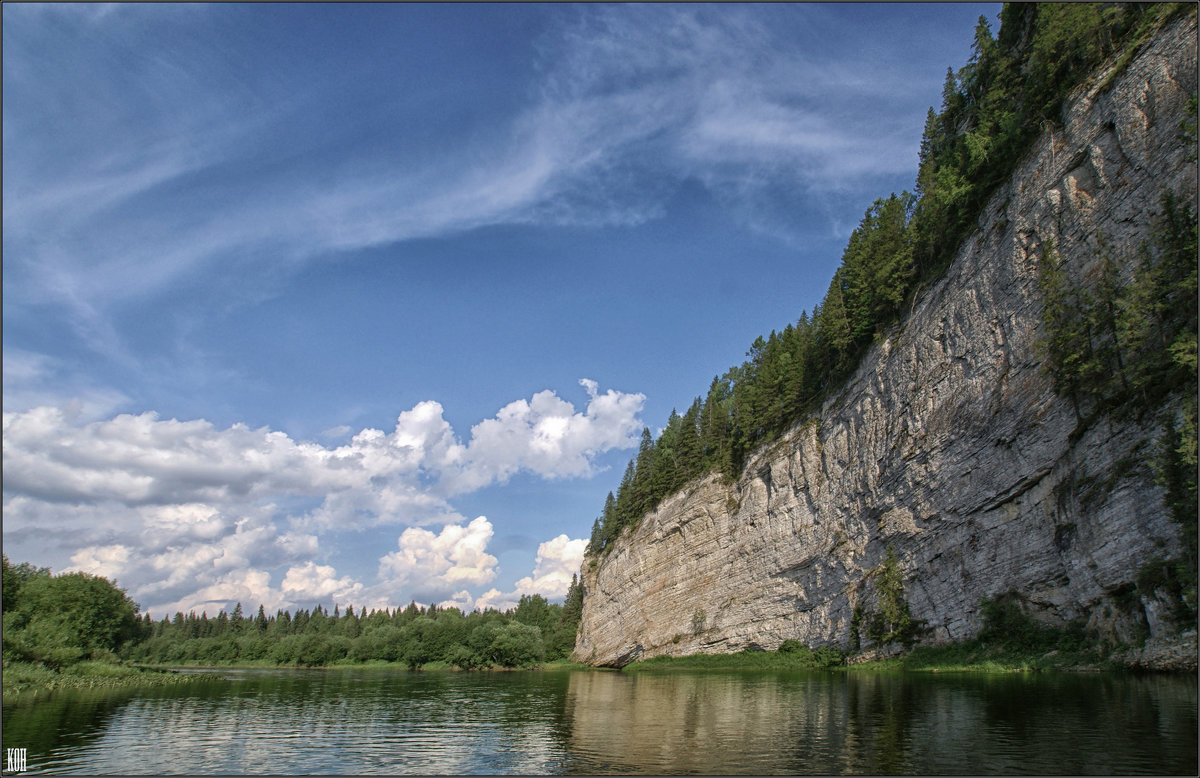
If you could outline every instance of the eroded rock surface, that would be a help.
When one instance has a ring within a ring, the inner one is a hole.
[[[1073,405],[1055,395],[1037,351],[1043,305],[1037,288],[1037,263],[1043,246],[1052,239],[1069,277],[1079,280],[1097,272],[1102,243],[1121,252],[1147,240],[1165,189],[1195,197],[1196,166],[1178,132],[1187,99],[1196,92],[1196,23],[1193,15],[1176,21],[1137,56],[1108,91],[1077,94],[1066,112],[1066,126],[1044,134],[1006,185],[996,193],[944,278],[920,297],[907,321],[872,349],[851,381],[812,419],[750,458],[741,478],[731,485],[712,474],[664,501],[597,563],[583,563],[584,607],[575,656],[595,664],[617,665],[650,656],[776,648],[787,637],[811,645],[849,645],[853,606],[873,597],[872,579],[890,543],[896,550],[912,615],[928,624],[927,643],[963,639],[978,631],[980,599],[1015,591],[1036,618],[1059,623],[1079,617],[1118,640],[1149,632],[1153,647],[1174,640],[1152,605],[1127,594],[1145,561],[1178,553],[1180,540],[1150,469],[1161,414],[1119,421],[1101,415],[1080,429]]]

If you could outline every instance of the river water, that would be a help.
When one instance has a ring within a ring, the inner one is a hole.
[[[609,671],[415,672],[386,668],[323,670],[222,670],[224,679],[183,688],[114,692],[74,692],[3,709],[3,746],[26,748],[28,773],[149,774],[675,774],[1197,774],[1197,689],[1195,677],[1092,674],[910,674],[867,672],[682,672],[627,674]]]

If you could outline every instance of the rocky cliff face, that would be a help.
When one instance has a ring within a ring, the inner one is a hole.
[[[1130,593],[1139,568],[1149,559],[1178,553],[1180,541],[1151,470],[1159,413],[1121,422],[1104,416],[1080,426],[1072,404],[1055,396],[1037,349],[1043,314],[1036,269],[1042,246],[1052,239],[1069,276],[1077,280],[1098,272],[1100,240],[1115,248],[1135,247],[1147,237],[1165,188],[1195,196],[1196,166],[1178,132],[1186,101],[1196,90],[1196,23],[1194,14],[1176,21],[1139,53],[1108,90],[1077,94],[1067,108],[1065,126],[1045,133],[1006,186],[996,193],[944,278],[920,297],[904,324],[874,346],[853,378],[820,414],[750,458],[740,479],[731,484],[712,474],[662,502],[602,558],[583,563],[584,604],[575,657],[594,664],[623,664],[636,658],[775,647],[791,637],[811,646],[850,644],[852,609],[877,597],[874,580],[889,544],[895,549],[911,614],[929,625],[928,643],[968,638],[978,630],[980,599],[1015,592],[1034,616],[1052,623],[1085,617],[1092,627],[1126,640],[1140,631],[1165,640],[1162,602]]]

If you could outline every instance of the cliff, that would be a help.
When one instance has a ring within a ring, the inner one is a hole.
[[[1052,240],[1067,276],[1079,282],[1097,274],[1102,245],[1129,249],[1148,239],[1164,189],[1195,198],[1195,149],[1178,136],[1187,101],[1196,91],[1196,18],[1177,19],[1145,46],[1105,90],[1103,73],[1069,100],[1063,126],[1043,133],[1007,184],[994,194],[945,276],[920,295],[906,321],[874,345],[854,375],[817,415],[751,456],[736,483],[713,473],[665,500],[600,556],[584,560],[584,606],[574,655],[594,665],[616,665],[653,656],[775,648],[789,637],[811,646],[850,646],[854,607],[878,603],[878,572],[888,547],[894,548],[911,614],[928,628],[921,640],[935,643],[967,638],[979,631],[981,599],[1014,593],[1026,611],[1049,624],[1084,618],[1090,628],[1121,641],[1180,642],[1161,596],[1136,592],[1134,581],[1145,562],[1180,553],[1180,529],[1169,517],[1150,465],[1161,431],[1158,411],[1120,419],[1099,413],[1081,423],[1073,404],[1056,396],[1039,352],[1043,304],[1038,285],[1038,258]]]

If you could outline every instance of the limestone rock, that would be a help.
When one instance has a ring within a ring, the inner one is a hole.
[[[1135,247],[1147,238],[1164,189],[1195,196],[1196,166],[1177,134],[1186,101],[1196,91],[1196,25],[1194,13],[1161,32],[1104,91],[1080,92],[1067,104],[1064,126],[1038,140],[1007,184],[995,193],[946,275],[920,297],[908,319],[872,348],[849,383],[826,402],[820,414],[752,455],[735,484],[712,473],[663,501],[602,558],[585,560],[582,577],[585,597],[575,656],[592,664],[619,665],[637,658],[775,647],[789,637],[811,646],[849,644],[854,606],[873,597],[872,577],[890,544],[899,559],[911,615],[926,622],[928,643],[964,639],[978,631],[980,599],[1015,592],[1032,615],[1050,623],[1084,618],[1118,638],[1150,623],[1162,633],[1160,613],[1130,612],[1126,594],[1146,560],[1178,552],[1180,540],[1150,469],[1159,413],[1122,421],[1100,416],[1079,430],[1072,404],[1055,396],[1037,351],[1043,306],[1036,283],[1039,249],[1053,239],[1068,276],[1080,280],[1097,271],[1101,245]]]

